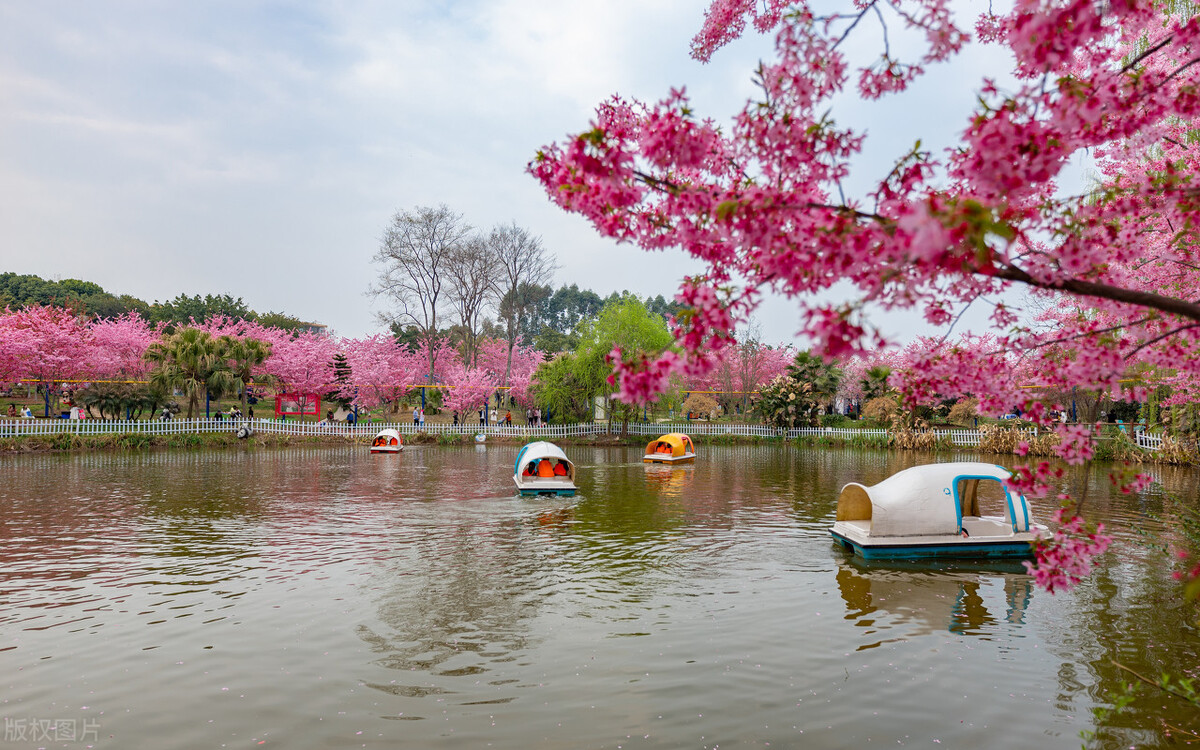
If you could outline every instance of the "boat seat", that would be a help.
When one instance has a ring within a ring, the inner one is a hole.
[[[965,516],[962,519],[962,527],[972,537],[982,537],[1013,536],[1012,526],[1001,518],[991,517]]]

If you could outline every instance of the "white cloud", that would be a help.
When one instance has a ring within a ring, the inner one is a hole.
[[[727,124],[751,94],[754,64],[770,54],[770,40],[752,35],[723,50],[705,67],[688,57],[689,40],[702,23],[705,3],[673,0],[611,0],[606,3],[533,0],[371,0],[350,4],[318,0],[288,5],[234,2],[152,5],[117,0],[101,4],[9,3],[0,13],[0,189],[3,270],[94,280],[113,292],[163,300],[179,294],[230,293],[259,310],[271,309],[325,322],[346,335],[362,335],[376,327],[365,292],[375,272],[370,263],[380,232],[395,210],[445,202],[481,228],[514,220],[542,237],[559,258],[558,283],[577,283],[602,293],[625,288],[643,295],[673,294],[681,277],[700,268],[679,253],[648,253],[602,239],[583,221],[552,206],[524,168],[540,146],[586,128],[595,106],[614,93],[653,102],[676,86],[686,86],[698,113]],[[797,321],[776,303],[761,319],[766,337],[790,338]]]

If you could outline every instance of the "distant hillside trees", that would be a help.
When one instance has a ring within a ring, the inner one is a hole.
[[[219,315],[258,322],[265,326],[293,331],[307,328],[310,324],[292,316],[276,312],[256,313],[242,299],[226,294],[189,295],[181,294],[168,301],[148,303],[136,297],[109,293],[96,283],[74,279],[49,281],[34,275],[25,275],[8,272],[0,274],[0,309],[21,310],[36,305],[65,308],[87,317],[113,319],[136,312],[140,319],[151,324],[164,323],[171,330],[192,320],[203,321]]]

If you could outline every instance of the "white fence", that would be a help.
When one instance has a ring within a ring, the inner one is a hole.
[[[394,423],[362,423],[351,426],[341,422],[331,424],[263,419],[237,422],[204,419],[155,421],[36,419],[0,419],[0,438],[6,437],[66,434],[89,435],[112,434],[173,435],[183,434],[232,432],[245,423],[258,433],[304,437],[326,437],[371,438],[381,429],[392,428],[407,436],[422,432],[433,435],[485,435],[525,439],[554,438],[619,433],[621,425],[602,422],[562,425],[527,426],[519,425],[426,424],[420,428],[410,422]],[[855,440],[861,438],[884,442],[889,433],[886,429],[852,428],[802,428],[785,431],[762,425],[715,423],[693,421],[677,423],[629,423],[627,430],[631,434],[651,437],[671,432],[681,432],[696,436],[728,436],[770,438]],[[936,429],[935,433],[956,445],[979,446],[981,433],[973,429]],[[1159,450],[1162,444],[1162,436],[1141,431],[1134,435],[1138,447],[1148,450]],[[1031,428],[1028,433],[1032,438],[1038,432]]]
[[[1142,431],[1136,433],[1135,438],[1136,443],[1140,448],[1148,450],[1156,451],[1161,449],[1163,444],[1163,436],[1158,434],[1153,434]]]

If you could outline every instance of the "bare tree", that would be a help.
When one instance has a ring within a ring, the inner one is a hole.
[[[767,347],[762,340],[761,325],[753,318],[747,321],[742,341],[736,352],[737,384],[741,392],[741,410],[743,414],[749,410],[750,393],[755,390],[763,379]]]
[[[756,319],[752,318],[746,322],[745,328],[737,334],[738,346],[727,349],[722,360],[714,371],[713,379],[721,391],[717,395],[717,401],[727,414],[735,412],[737,402],[741,401],[741,409],[744,414],[749,408],[749,396],[762,379],[765,360],[766,345],[762,343],[761,326]]]
[[[443,204],[436,208],[418,207],[411,212],[397,212],[384,232],[380,248],[372,260],[382,265],[378,283],[370,289],[373,296],[385,298],[395,305],[394,313],[381,313],[380,318],[386,324],[411,325],[417,330],[419,342],[427,344],[430,376],[434,367],[434,354],[440,314],[446,305],[446,272],[452,256],[470,236],[471,228],[461,217]]]
[[[521,325],[539,299],[531,290],[537,286],[545,286],[556,268],[553,258],[544,247],[541,240],[514,222],[510,225],[496,225],[487,240],[494,256],[497,270],[493,283],[493,292],[501,321],[505,327],[508,349],[505,374],[501,385],[508,385],[511,374],[512,354]]]
[[[446,266],[446,280],[448,284],[448,298],[463,332],[462,350],[464,365],[472,367],[477,365],[478,343],[485,308],[489,297],[493,294],[491,275],[496,262],[490,245],[482,236],[475,235],[459,245],[450,254]]]

